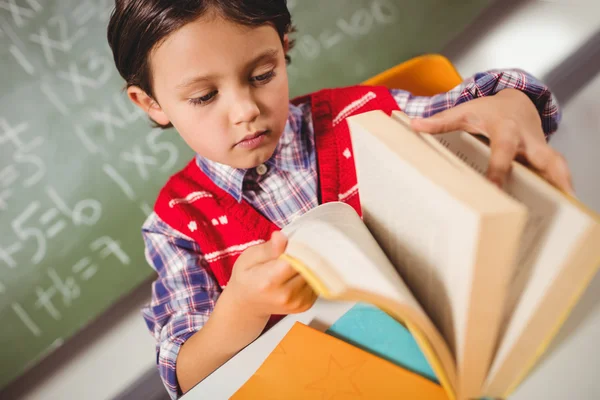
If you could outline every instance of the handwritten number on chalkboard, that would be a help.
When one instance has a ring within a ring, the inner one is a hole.
[[[47,187],[47,193],[50,198],[55,204],[58,209],[65,215],[71,218],[72,222],[77,226],[84,225],[90,226],[95,225],[100,218],[101,217],[102,207],[100,202],[94,199],[86,199],[78,201],[72,210],[70,208],[53,187]]]
[[[12,195],[12,191],[13,190],[4,188],[0,190],[0,211],[2,210],[6,210],[8,207],[8,200]]]
[[[75,124],[74,127],[76,135],[78,136],[84,146],[91,154],[95,154],[99,152],[106,153],[100,149],[93,141],[82,126],[78,124]]]
[[[94,78],[96,82],[96,87],[102,87],[110,78],[113,72],[112,63],[109,59],[103,56],[98,55],[96,51],[92,49],[90,49],[83,54],[83,59],[86,63],[87,70],[93,73],[97,74]]]
[[[17,27],[23,27],[25,24],[25,18],[34,18],[36,13],[42,10],[42,6],[38,2],[37,0],[25,0],[28,4],[29,8],[23,6],[17,5],[15,0],[8,0],[4,1],[0,1],[0,9],[4,9],[10,12],[14,22]]]
[[[3,168],[0,172],[0,210],[6,210],[8,207],[8,198],[12,196],[13,191],[11,187],[16,182],[19,177],[19,173],[17,169],[13,163]]]
[[[32,227],[30,220],[41,208],[41,204],[38,200],[31,203],[11,223],[12,230],[19,241],[6,248],[0,246],[0,260],[13,269],[18,265],[13,255],[22,250],[28,241],[35,240],[35,252],[31,259],[32,264],[38,264],[44,259],[47,249],[47,240],[55,237],[67,227],[65,220],[59,218],[60,214],[70,218],[75,226],[85,225],[92,226],[101,218],[101,203],[93,199],[86,199],[78,201],[72,210],[53,187],[47,187],[46,191],[50,200],[54,201],[55,207],[44,211],[39,218],[39,227]]]
[[[343,40],[343,34],[339,32],[332,33],[328,28],[327,30],[323,31],[319,36],[320,41],[326,50],[332,48]]]
[[[114,116],[111,112],[109,106],[105,106],[102,111],[91,111],[91,116],[95,121],[102,122],[106,139],[110,142],[113,142],[115,139],[115,134],[113,128],[114,127],[121,129],[125,127],[125,122],[118,117]]]
[[[373,29],[376,23],[382,25],[390,24],[396,21],[399,11],[398,7],[395,3],[388,0],[374,0],[370,5],[358,9],[353,12],[349,18],[340,18],[336,21],[335,28],[328,28],[319,33],[316,37],[310,34],[305,34],[299,37],[296,42],[296,47],[289,53],[293,60],[296,56],[297,51],[305,58],[309,60],[313,60],[319,57],[323,50],[329,50],[342,43],[346,37],[357,38],[363,37],[369,34]],[[294,65],[289,65],[288,71],[292,79],[302,75],[301,71],[294,67]]]
[[[46,241],[43,233],[40,229],[29,227],[28,228],[24,226],[29,218],[40,208],[40,203],[36,201],[30,204],[16,219],[12,221],[11,226],[17,237],[23,242],[25,242],[33,238],[37,243],[36,250],[31,260],[35,265],[42,261],[46,253]]]
[[[115,257],[124,265],[130,265],[130,258],[125,251],[121,248],[120,243],[108,236],[104,236],[97,239],[89,245],[92,251],[99,251],[100,255],[103,259],[111,255]]]
[[[66,279],[62,279],[58,274],[54,268],[48,268],[48,275],[52,282],[52,286],[46,289],[42,289],[40,286],[36,287],[36,291],[37,299],[35,305],[38,309],[43,307],[47,312],[51,316],[56,320],[60,320],[62,316],[52,301],[55,295],[59,294],[62,295],[63,304],[66,306],[70,306],[73,300],[79,297],[81,293],[81,289],[73,277],[67,277]]]
[[[16,242],[6,248],[0,246],[0,260],[11,268],[17,268],[17,262],[12,256],[22,250],[23,246],[21,242]]]
[[[68,117],[70,113],[68,108],[65,104],[60,98],[54,91],[50,85],[43,83],[40,86],[40,90],[57,109],[63,116]]]
[[[86,0],[81,2],[73,10],[71,14],[72,17],[75,21],[78,26],[83,26],[97,14],[96,6],[90,0]]]
[[[43,142],[43,137],[36,137],[27,147],[23,147],[17,150],[14,154],[14,160],[18,163],[26,163],[34,167],[34,171],[28,178],[23,181],[23,186],[27,188],[33,186],[42,180],[46,173],[46,168],[44,162],[39,156],[32,154],[26,154],[31,148],[40,146]]]
[[[109,164],[104,164],[102,168],[106,175],[108,175],[119,187],[129,199],[133,201],[136,200],[136,195],[132,187],[127,181],[114,167]]]
[[[149,174],[147,166],[152,166],[157,165],[157,160],[155,157],[147,155],[143,153],[140,146],[135,145],[130,152],[121,152],[121,160],[129,162],[135,164],[141,178],[146,181],[149,179]]]
[[[365,35],[369,33],[373,25],[373,16],[368,10],[364,9],[358,9],[352,16],[349,23],[341,18],[338,22],[338,27],[345,33],[351,36],[360,36]]]
[[[10,143],[14,146],[13,159],[16,163],[23,164],[28,164],[34,167],[34,172],[28,178],[23,180],[23,187],[30,187],[36,184],[45,176],[46,170],[45,164],[39,156],[32,154],[28,154],[33,149],[40,146],[43,142],[43,138],[39,136],[27,143],[21,139],[21,135],[28,130],[29,125],[26,121],[13,127],[4,118],[0,118],[0,147],[6,143]]]
[[[82,26],[95,16],[100,22],[105,22],[114,7],[114,1],[110,0],[87,0],[83,1],[80,1],[78,6],[75,7],[71,15],[77,24],[77,25]]]
[[[159,128],[154,128],[148,135],[146,139],[147,144],[151,151],[156,155],[161,153],[166,152],[168,156],[167,160],[160,168],[162,172],[170,171],[174,167],[178,157],[178,150],[176,146],[172,143],[165,141],[161,142],[157,142],[159,136],[165,133],[165,131]]]
[[[52,30],[58,32],[58,39],[52,39],[47,28],[45,26],[41,26],[37,34],[30,34],[29,40],[40,45],[47,63],[49,66],[54,67],[56,63],[54,51],[60,51],[64,53],[69,53],[75,42],[85,35],[85,28],[79,28],[73,35],[69,37],[66,18],[62,15],[58,15],[48,19],[48,27],[53,28]]]
[[[78,298],[80,295],[80,288],[75,281],[73,277],[68,277],[63,280],[53,268],[48,268],[48,274],[54,285],[58,290],[61,294],[63,299],[63,303],[68,306],[71,305],[72,300]]]
[[[56,320],[61,320],[61,315],[54,305],[52,301],[53,298],[56,294],[57,290],[53,286],[45,290],[38,286],[35,290],[36,295],[37,299],[35,303],[36,308],[38,309],[43,307],[47,312],[51,316]]]
[[[18,316],[23,323],[30,331],[33,335],[37,337],[41,336],[42,332],[38,325],[37,325],[19,303],[12,303],[11,307],[16,315]]]
[[[55,297],[60,294],[62,301],[62,305],[66,308],[72,306],[74,301],[81,296],[82,290],[76,278],[77,274],[82,281],[87,281],[97,273],[98,265],[91,256],[86,256],[73,265],[72,270],[73,275],[65,275],[61,276],[55,269],[51,267],[47,269],[47,274],[51,282],[51,286],[37,286],[35,289],[35,294],[37,298],[34,305],[37,310],[43,309],[49,316],[56,320],[62,319],[62,314],[56,302]],[[130,257],[121,247],[119,242],[108,236],[103,236],[90,243],[89,248],[101,258],[106,259],[110,256],[114,257],[123,265],[129,265],[131,261]],[[34,336],[40,336],[41,331],[28,312],[27,313],[19,303],[13,303],[13,310],[21,320],[30,330]]]
[[[381,24],[391,24],[397,20],[398,11],[398,6],[388,0],[377,0],[372,3],[372,12],[375,19]]]
[[[112,74],[112,70],[110,62],[105,56],[99,56],[95,51],[91,50],[83,54],[81,58],[84,64],[84,68],[91,72],[92,76],[81,73],[78,65],[75,61],[71,61],[69,65],[68,71],[58,71],[57,76],[62,79],[71,83],[73,87],[76,97],[79,102],[85,101],[84,87],[95,89],[103,86],[110,78]]]
[[[95,275],[98,269],[98,265],[92,262],[91,257],[84,257],[75,264],[72,268],[72,272],[76,274],[81,273],[81,278],[86,281],[90,279]]]

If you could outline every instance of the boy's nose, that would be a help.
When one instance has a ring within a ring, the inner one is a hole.
[[[232,119],[235,124],[248,123],[253,122],[260,114],[260,110],[256,102],[249,93],[237,96],[235,100],[232,105]]]

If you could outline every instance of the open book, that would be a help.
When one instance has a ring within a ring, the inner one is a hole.
[[[487,169],[489,147],[468,133],[458,132],[435,136],[414,132],[408,127],[404,113],[396,112],[390,117],[379,110],[349,117],[363,218],[350,206],[340,202],[322,204],[298,218],[283,230],[290,237],[284,257],[298,269],[318,293],[326,298],[368,302],[377,306],[405,325],[412,333],[450,398],[469,399],[485,396],[504,398],[521,382],[550,341],[594,274],[600,262],[600,218],[575,199],[561,192],[524,166],[515,162],[504,190],[500,190],[481,174]]]

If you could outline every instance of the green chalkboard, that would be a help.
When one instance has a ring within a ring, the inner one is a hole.
[[[150,278],[152,273],[144,258],[140,227],[152,206],[158,190],[170,175],[185,164],[192,155],[174,130],[153,129],[142,113],[130,104],[121,90],[123,83],[114,67],[106,39],[106,26],[113,3],[108,0],[10,0],[0,2],[0,389],[66,341],[124,295]],[[296,95],[324,87],[356,83],[399,62],[421,53],[438,51],[488,4],[491,0],[471,0],[459,2],[448,0],[304,0],[288,1],[298,29],[290,72],[291,94]]]
[[[470,24],[494,0],[330,0],[326,1],[308,0],[288,0],[288,6],[292,13],[297,31],[295,48],[290,52],[292,63],[289,68],[290,88],[292,96],[311,92],[324,87],[343,86],[359,83],[398,63],[422,54],[441,52],[447,43]]]

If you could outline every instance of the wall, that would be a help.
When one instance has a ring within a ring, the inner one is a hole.
[[[580,69],[575,69],[573,74],[557,69],[573,53],[600,30],[600,19],[595,0],[549,1],[520,1],[507,0],[497,2],[481,19],[449,46],[446,52],[464,75],[491,68],[504,67],[520,67],[541,78],[549,78],[563,95],[565,107],[564,123],[551,143],[566,155],[574,174],[576,188],[580,197],[600,212],[600,179],[595,175],[600,169],[593,149],[600,149],[600,78],[596,77],[584,90],[576,96],[567,79],[577,82]],[[148,286],[134,293],[81,333],[70,343],[0,394],[0,398],[53,399],[82,398],[88,400],[119,398],[150,398],[148,392],[161,397],[163,393],[154,371],[153,342],[145,327],[138,310],[148,297]],[[568,375],[566,368],[577,362],[561,346],[562,340],[559,336],[558,344],[548,358],[557,361],[545,364],[538,370],[563,376],[566,386],[578,384],[580,373]],[[595,329],[600,336],[600,320],[589,317],[600,288],[600,279],[596,279],[584,297],[583,306],[578,308],[571,319],[571,326],[578,326],[582,329]],[[583,368],[581,373],[584,378],[592,380],[599,366],[597,357],[586,361],[588,369]],[[531,393],[532,386],[525,385],[517,395],[521,398],[539,397],[540,393]],[[569,398],[567,393],[548,393],[545,398]],[[133,386],[146,391],[126,391]],[[584,81],[594,79],[590,71]],[[600,41],[596,41],[594,47],[599,49]],[[581,66],[581,62],[570,66],[574,68]],[[540,380],[539,374],[531,378]],[[600,59],[596,59],[596,65],[600,65]]]

